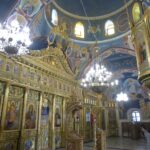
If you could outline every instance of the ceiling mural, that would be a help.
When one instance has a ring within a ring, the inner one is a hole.
[[[11,9],[12,12],[8,19],[8,23],[9,22],[14,19],[18,20],[19,24],[23,26],[29,25],[31,31],[30,36],[33,41],[32,45],[30,47],[31,50],[41,50],[50,46],[55,47],[59,47],[63,52],[68,62],[71,69],[74,73],[76,77],[79,81],[87,72],[92,65],[98,60],[102,60],[108,69],[108,70],[113,72],[114,76],[120,80],[121,86],[128,94],[131,100],[144,98],[145,100],[147,96],[143,90],[143,88],[137,80],[137,68],[136,63],[135,52],[134,47],[131,41],[129,29],[128,18],[127,8],[132,4],[133,0],[126,0],[126,6],[124,0],[120,1],[120,0],[111,1],[105,0],[94,0],[96,1],[88,0],[71,0],[30,0],[10,1],[4,2],[4,5],[0,12],[6,8],[7,4],[13,6],[8,8],[9,14]],[[84,27],[85,35],[83,39],[76,37],[74,33],[75,29],[76,22],[81,22]],[[110,19],[114,24],[115,33],[110,36],[106,35],[105,24]],[[58,16],[58,25],[52,24],[52,11],[54,8],[57,12]],[[115,93],[118,93],[118,89],[109,97],[114,98]]]
[[[66,0],[55,0],[55,3],[61,8],[69,13],[74,14],[80,16],[86,16],[84,11],[83,8],[84,5],[87,12],[87,15],[91,17],[97,16],[101,16],[104,15],[109,14],[117,10],[122,8],[125,4],[125,1],[115,0],[115,3],[114,1],[106,0],[93,0],[95,1],[87,0],[81,0],[83,1],[79,0],[74,1]],[[128,3],[132,1],[133,0],[126,0],[126,3]]]
[[[61,45],[61,49],[62,49],[65,55],[72,70],[75,74],[77,79],[80,79],[88,70],[93,63],[95,58],[100,59],[102,56],[105,62],[105,63],[112,72],[117,70],[135,68],[136,66],[134,53],[132,44],[129,42],[129,38],[128,34],[118,39],[114,39],[107,42],[97,43],[80,42],[69,39],[69,37],[74,37],[74,27],[77,20],[70,17],[67,17],[61,14],[59,10],[53,5],[53,1],[39,0],[21,0],[18,5],[16,10],[12,16],[10,16],[8,20],[12,20],[12,19],[16,18],[20,24],[24,25],[29,24],[31,32],[30,36],[34,43],[29,47],[32,49],[41,49],[45,48],[49,45],[56,46]],[[92,37],[94,33],[97,37],[104,35],[104,28],[100,22],[102,22],[98,20],[90,23],[92,24],[88,27],[87,20],[85,25],[87,34],[86,40],[92,40],[87,36]],[[125,12],[121,12],[113,19],[118,21],[115,22],[118,32],[123,32],[129,29],[125,29],[127,21],[127,15]],[[54,7],[58,11],[58,15],[59,23],[55,28],[51,22],[51,12]],[[98,3],[103,3],[101,2],[95,2],[90,5],[91,1],[86,1],[87,5],[87,10],[93,7]],[[119,1],[116,6],[118,8],[122,8],[124,5],[124,3]],[[115,9],[110,8],[108,13],[112,13]],[[61,2],[59,0],[55,2],[59,4],[61,3],[65,3],[65,1]],[[52,42],[47,42],[48,36]],[[103,7],[108,7],[104,2]],[[101,15],[106,14],[106,12],[101,12]],[[76,2],[76,6],[81,4],[78,2]],[[99,47],[99,48],[95,50],[95,47]],[[51,37],[52,33],[55,35]],[[98,53],[94,52],[98,50]],[[123,61],[120,62],[121,58]],[[64,6],[61,4],[62,8]],[[106,20],[104,18],[104,23]],[[116,58],[113,56],[116,55]]]
[[[21,0],[20,4],[19,5],[19,9],[20,9],[29,17],[33,17],[39,10],[42,5],[42,4],[41,0]]]
[[[1,0],[0,3],[1,1],[0,8],[0,22],[1,24],[4,20],[5,21],[6,18],[10,15],[14,8],[17,4],[19,0]]]

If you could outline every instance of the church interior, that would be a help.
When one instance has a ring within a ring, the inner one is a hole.
[[[150,150],[150,0],[1,0],[0,3],[0,150],[103,150]]]

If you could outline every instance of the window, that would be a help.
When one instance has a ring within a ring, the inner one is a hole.
[[[53,25],[58,25],[58,15],[56,10],[54,8],[52,11],[51,21]]]
[[[135,3],[133,6],[132,11],[133,19],[135,23],[139,21],[141,17],[141,11],[139,3]]]
[[[115,33],[115,29],[114,24],[111,20],[108,20],[105,24],[105,34],[108,35],[113,35]]]
[[[80,38],[84,38],[84,27],[82,23],[81,22],[77,22],[79,23],[76,23],[75,28],[75,33],[74,31],[75,36]]]
[[[140,120],[140,113],[137,111],[133,111],[132,114],[132,121],[135,122],[140,122],[141,118]]]

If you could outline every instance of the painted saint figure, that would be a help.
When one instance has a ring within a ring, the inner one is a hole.
[[[35,128],[36,120],[36,116],[35,112],[34,107],[31,103],[28,108],[28,110],[26,114],[25,128],[28,129],[34,129]]]
[[[55,119],[55,127],[60,127],[61,125],[61,116],[59,110],[59,108],[56,108]]]
[[[25,150],[31,150],[33,145],[33,142],[30,140],[29,140],[25,142]]]
[[[11,103],[9,107],[8,108],[6,115],[6,129],[12,129],[13,128],[14,130],[15,126],[17,117],[17,112],[15,103]]]

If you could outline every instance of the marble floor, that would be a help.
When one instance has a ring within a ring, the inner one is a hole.
[[[105,150],[150,150],[150,144],[148,147],[146,140],[144,139],[137,140],[133,140],[126,138],[116,138],[112,137],[114,138],[108,138],[107,141],[107,149]],[[84,146],[84,150],[92,150],[93,145],[92,141],[91,143],[85,143]],[[63,149],[58,149],[61,150],[65,150]]]
[[[148,146],[145,139],[136,140],[132,140],[127,138],[108,138],[107,141],[107,150],[150,150],[150,146]],[[84,150],[92,150],[92,143],[86,143],[84,147]]]

